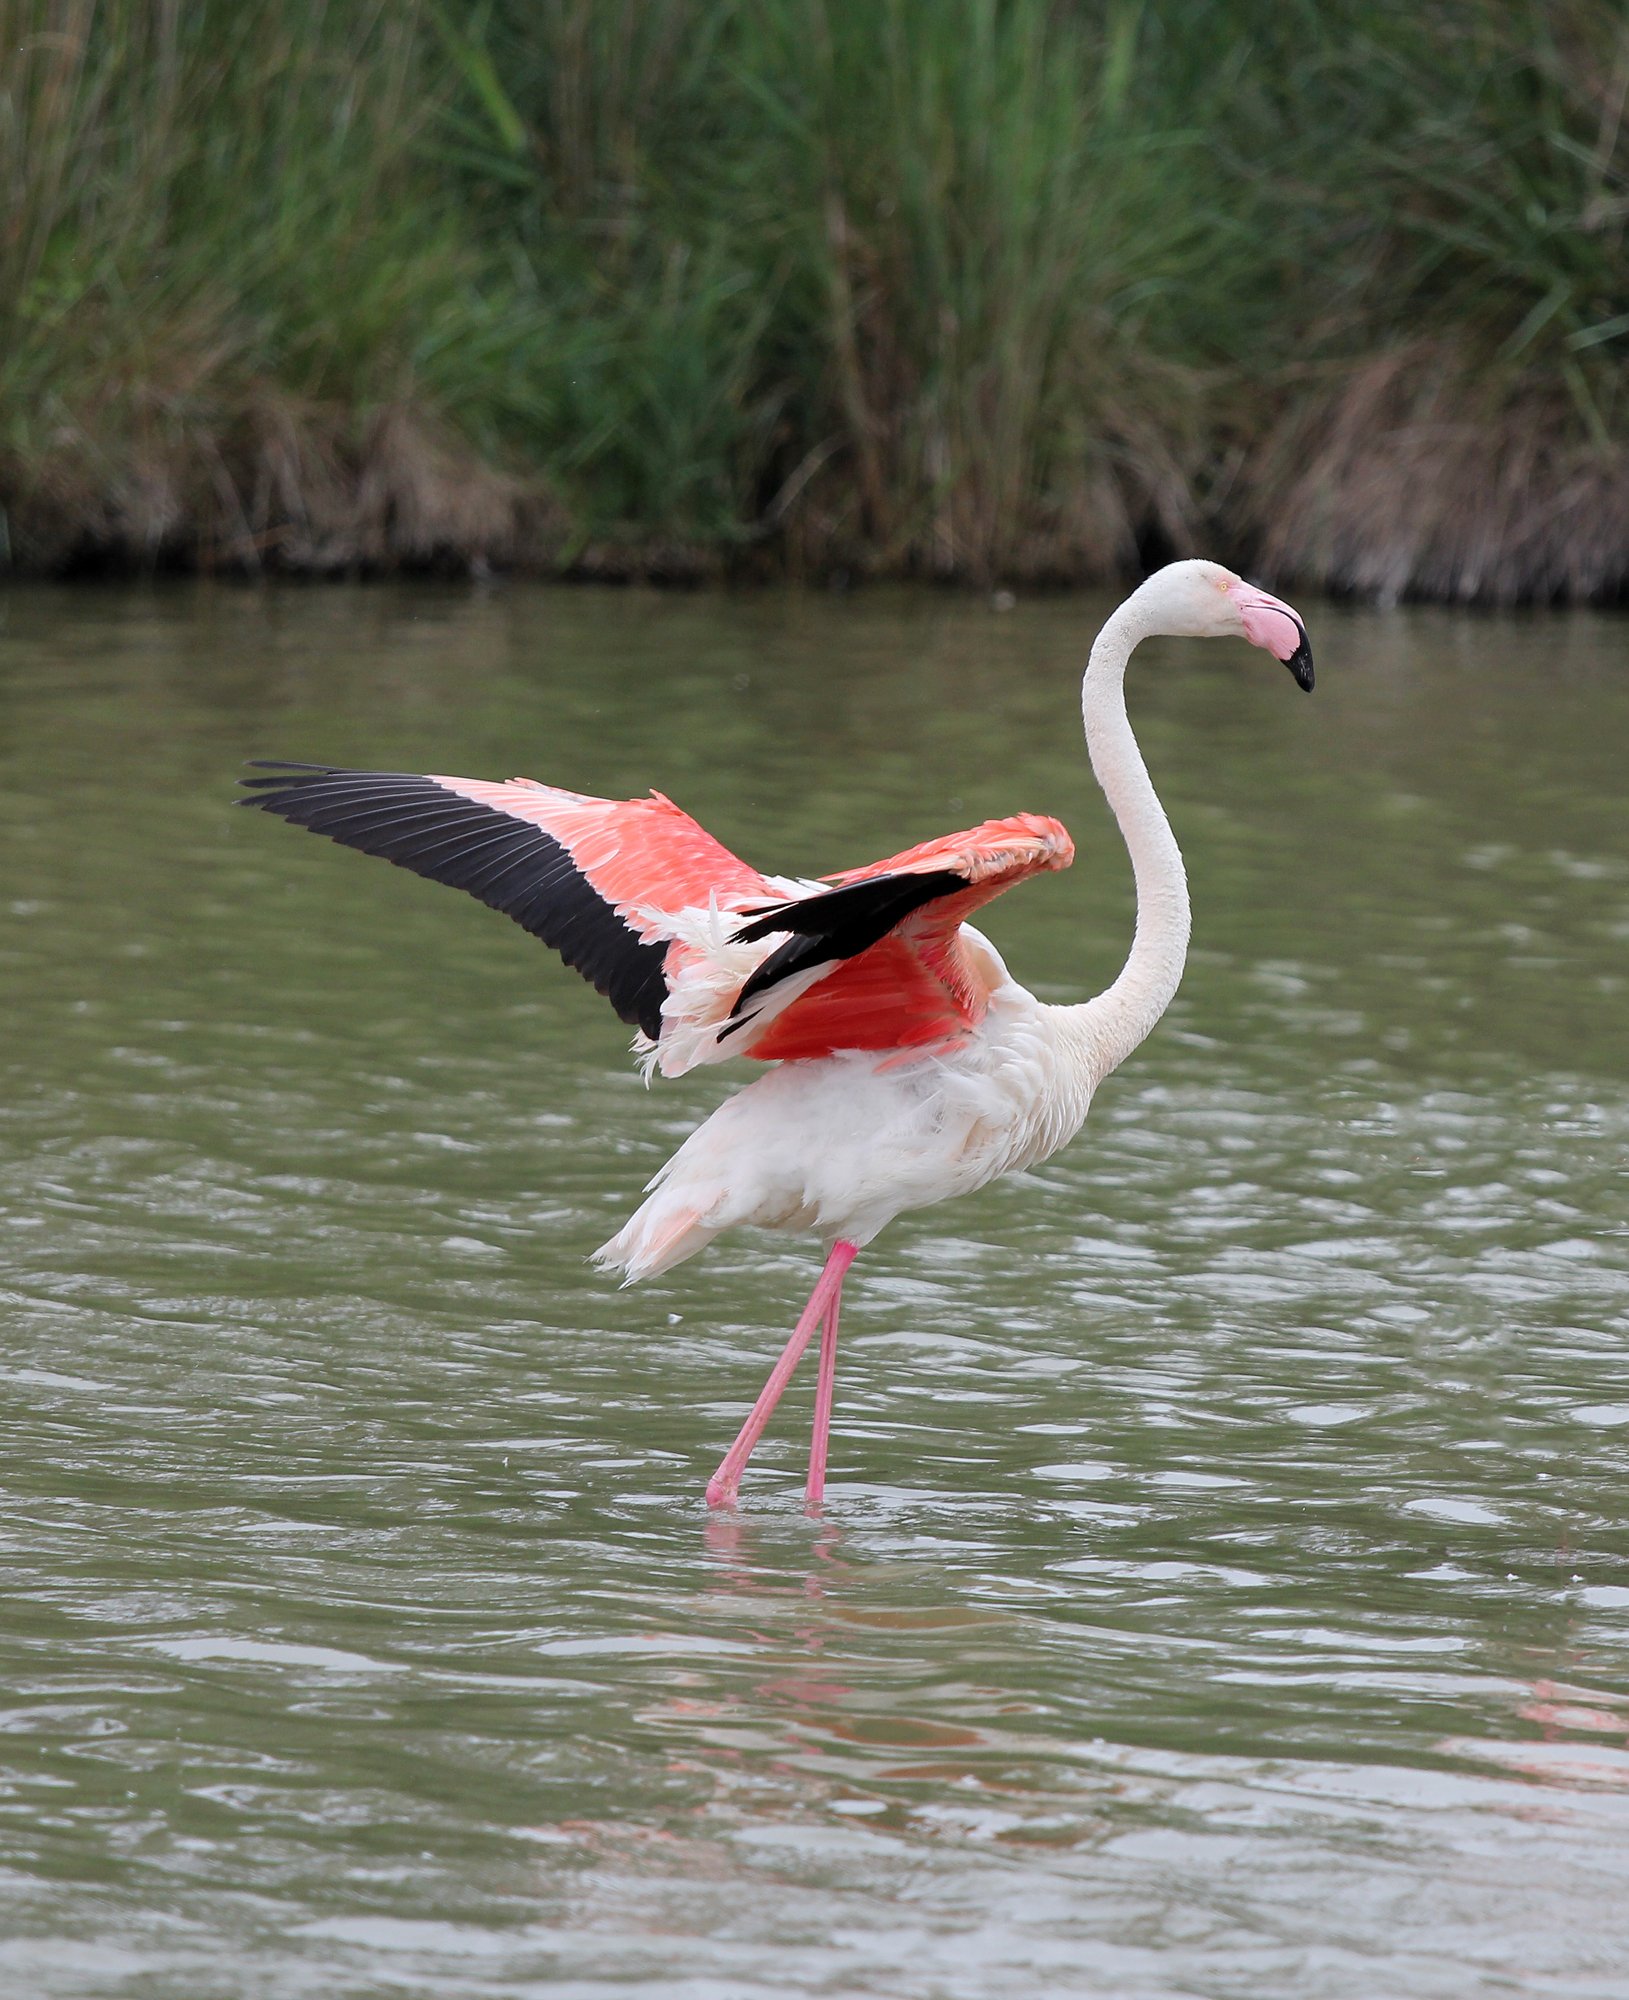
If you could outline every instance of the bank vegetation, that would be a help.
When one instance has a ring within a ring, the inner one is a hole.
[[[449,566],[655,577],[912,575],[970,582],[1077,583],[1199,548],[1281,580],[1386,599],[1604,600],[1629,591],[1629,19],[1615,0],[1195,0],[1181,7],[1084,0],[292,0],[264,9],[208,0],[0,0],[0,565],[16,575],[116,567],[339,572]]]

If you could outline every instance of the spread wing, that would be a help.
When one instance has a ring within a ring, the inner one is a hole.
[[[734,935],[742,942],[786,934],[745,982],[719,1040],[741,1033],[748,1053],[762,1059],[802,1059],[845,1049],[910,1049],[956,1038],[983,1017],[991,982],[960,928],[974,910],[1035,873],[1069,866],[1075,852],[1069,834],[1057,820],[1026,813],[930,841],[885,860],[831,877],[832,889],[757,911]],[[778,985],[801,979],[807,987],[748,1038],[757,1009],[767,1012]]]
[[[551,946],[662,1052],[661,1067],[671,1072],[738,1054],[769,1060],[819,1057],[840,1050],[912,1049],[952,1040],[983,1018],[992,977],[960,929],[970,912],[1033,873],[1069,865],[1074,845],[1058,821],[1027,813],[934,840],[879,862],[829,878],[832,887],[797,896],[743,862],[662,794],[631,801],[603,800],[523,779],[504,782],[267,762],[240,801],[475,896]],[[768,946],[761,954],[729,951],[728,944]],[[701,914],[702,926],[679,922],[685,912]]]
[[[775,888],[661,794],[630,801],[602,800],[521,779],[501,784],[455,777],[374,772],[315,765],[256,763],[272,775],[244,780],[248,795],[239,800],[439,882],[464,889],[544,941],[608,999],[619,1016],[655,1040],[661,1031],[670,938],[657,911],[772,898]]]

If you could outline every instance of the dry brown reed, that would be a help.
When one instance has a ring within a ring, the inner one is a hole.
[[[1623,591],[1629,572],[1629,447],[1582,433],[1561,391],[1543,381],[1490,377],[1448,343],[1421,341],[1397,347],[1296,398],[1256,456],[1246,477],[1252,545],[1266,571],[1386,604],[1409,596],[1463,604],[1609,600]]]

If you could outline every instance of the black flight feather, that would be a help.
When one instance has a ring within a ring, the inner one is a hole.
[[[250,793],[236,803],[259,808],[359,850],[380,856],[424,877],[465,890],[544,941],[609,1000],[619,1016],[654,1040],[661,1028],[666,940],[644,941],[577,867],[566,847],[542,828],[449,790],[427,777],[255,760],[256,767],[276,774],[241,781]]]
[[[735,942],[751,942],[782,931],[793,935],[767,957],[744,984],[732,1008],[730,1024],[721,1031],[720,1040],[746,1024],[737,1017],[753,998],[787,977],[821,964],[853,957],[872,946],[920,906],[968,887],[966,879],[951,869],[877,876],[762,910],[733,934]]]

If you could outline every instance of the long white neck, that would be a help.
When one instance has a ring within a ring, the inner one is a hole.
[[[1183,856],[1153,786],[1126,714],[1123,678],[1132,650],[1150,631],[1149,616],[1137,593],[1118,609],[1105,625],[1093,647],[1081,692],[1085,735],[1093,769],[1117,821],[1132,862],[1136,895],[1135,937],[1128,957],[1113,985],[1082,1008],[1071,1010],[1088,1042],[1092,1067],[1099,1079],[1121,1064],[1149,1034],[1169,1006],[1182,977],[1192,925]]]

